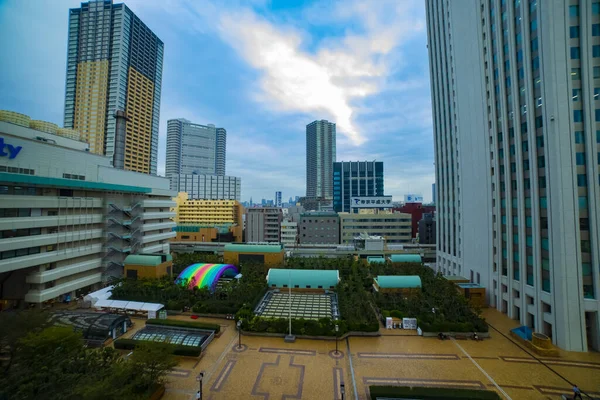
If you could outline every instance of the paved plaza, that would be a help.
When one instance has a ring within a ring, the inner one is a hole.
[[[600,353],[562,353],[560,358],[541,358],[543,364],[504,336],[516,323],[494,310],[485,310],[486,318],[495,329],[490,329],[491,338],[480,342],[468,340],[453,340],[441,341],[436,338],[425,338],[399,330],[385,331],[383,336],[374,338],[351,338],[339,342],[340,354],[335,356],[335,341],[299,340],[289,345],[280,338],[242,336],[242,347],[238,349],[238,337],[233,321],[210,319],[205,320],[222,325],[222,335],[211,343],[200,360],[185,357],[171,375],[164,398],[168,400],[189,400],[194,398],[198,385],[196,378],[199,372],[204,371],[204,399],[212,400],[221,399],[340,399],[339,383],[344,381],[346,390],[345,399],[368,399],[368,385],[430,386],[495,390],[508,399],[561,399],[560,394],[569,394],[571,386],[566,380],[576,383],[584,391],[593,396],[600,397]]]

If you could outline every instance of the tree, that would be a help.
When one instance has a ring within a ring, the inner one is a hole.
[[[157,384],[162,384],[168,372],[172,370],[177,364],[175,357],[171,354],[171,350],[167,344],[156,342],[144,342],[135,348],[130,361],[134,370],[138,372],[141,382],[148,387],[152,387]]]
[[[27,310],[29,311],[13,312],[9,311],[0,313],[0,352],[8,354],[8,360],[4,367],[4,375],[10,369],[17,349],[18,341],[30,333],[39,331],[48,324],[49,316],[46,312],[34,310]]]

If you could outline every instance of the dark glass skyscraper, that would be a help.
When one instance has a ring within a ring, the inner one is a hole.
[[[124,111],[127,118],[124,140],[124,169],[153,174],[157,173],[157,158],[162,70],[164,44],[125,4],[113,4],[112,0],[99,0],[82,3],[80,8],[69,9],[68,50],[64,126],[80,131],[81,138],[89,142],[91,152],[112,157],[115,149],[116,129],[115,111]]]
[[[350,201],[352,197],[384,196],[384,185],[383,162],[371,161],[358,161],[354,162],[337,162],[333,163],[333,207],[336,212],[350,212]]]

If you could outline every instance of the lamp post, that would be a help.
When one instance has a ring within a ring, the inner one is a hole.
[[[204,373],[205,372],[200,372],[196,379],[199,383],[199,393],[198,391],[199,396],[196,397],[201,400],[202,400],[203,392],[203,388],[202,384]]]
[[[342,381],[342,383],[340,383],[340,388],[341,400],[344,400],[345,390],[345,385]]]
[[[242,319],[241,319],[237,321],[238,335],[238,349],[241,349],[241,333]]]
[[[339,355],[338,348],[338,335],[339,327],[336,323],[335,327],[336,337],[335,343],[336,341],[336,353],[335,351],[336,356]]]

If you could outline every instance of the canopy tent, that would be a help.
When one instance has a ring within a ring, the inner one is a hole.
[[[90,293],[84,297],[84,301],[88,301],[94,306],[97,301],[101,300],[105,300],[109,299],[112,294],[112,290],[114,287],[114,285],[111,285],[97,291]]]
[[[154,303],[146,303],[130,301],[114,300],[98,300],[94,305],[95,308],[122,309],[122,310],[139,311],[145,312],[152,311],[156,312],[164,308],[164,304]]]

